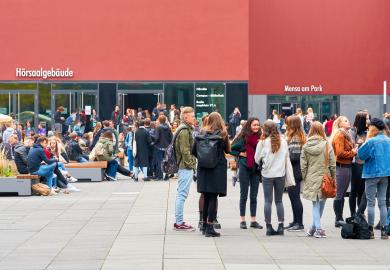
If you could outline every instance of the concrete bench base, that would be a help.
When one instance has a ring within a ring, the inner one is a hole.
[[[79,180],[89,180],[93,182],[98,182],[103,180],[104,178],[104,169],[100,168],[66,168],[66,169],[70,174],[71,175]]]
[[[18,179],[15,177],[1,177],[0,180],[0,194],[3,193],[12,194],[16,194],[19,196],[31,196],[32,194],[31,186],[34,184],[39,182],[39,179]]]

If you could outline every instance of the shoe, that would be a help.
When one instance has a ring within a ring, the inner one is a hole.
[[[266,224],[266,235],[269,236],[275,235],[278,233],[273,229],[272,224]]]
[[[198,223],[198,229],[200,229],[200,231],[203,227],[203,222],[201,219]]]
[[[312,228],[309,229],[306,233],[307,236],[309,237],[313,237],[315,233],[316,229],[312,227]]]
[[[143,181],[146,182],[151,181],[151,179],[149,178],[143,178]]]
[[[154,180],[156,181],[163,181],[163,178],[158,178],[156,179]]]
[[[80,189],[79,189],[73,185],[69,183],[68,183],[67,187],[68,191],[73,192],[80,192]]]
[[[284,227],[283,223],[279,223],[277,231],[276,230],[277,235],[282,235],[280,236],[284,235]]]
[[[179,231],[184,231],[191,232],[196,230],[195,228],[190,225],[188,225],[183,222],[183,223],[179,225],[175,223],[174,224],[174,230]]]
[[[78,181],[79,180],[74,177],[71,176],[67,178],[69,184],[70,183],[74,183]]]
[[[317,238],[325,238],[327,237],[324,230],[320,229],[316,229],[318,230],[315,230],[314,237]]]
[[[389,238],[387,232],[386,233],[386,228],[387,227],[383,226],[381,228],[381,239],[386,240]]]
[[[115,178],[110,176],[107,174],[105,174],[105,178],[106,177],[108,181],[116,181],[116,179]]]
[[[168,181],[169,179],[169,175],[168,177],[167,173],[163,179],[164,181]]]
[[[254,221],[256,222],[251,222],[250,225],[251,228],[259,229],[263,229],[263,225],[262,227],[258,222]]]
[[[292,232],[299,232],[304,230],[304,226],[299,224],[295,224],[295,225],[287,229],[287,231]]]
[[[240,222],[240,229],[247,229],[247,225],[245,221],[241,221],[243,222]]]
[[[297,225],[293,222],[292,222],[287,225],[289,226],[285,226],[284,229],[288,229],[294,226],[295,225]]]
[[[207,226],[207,223],[203,223],[202,221],[202,226],[200,230],[202,233],[202,235],[205,235],[206,230]]]
[[[238,179],[237,176],[233,176],[232,178],[232,182],[233,188],[236,184]]]
[[[336,216],[335,221],[335,227],[337,228],[341,227],[344,221],[343,216],[342,218],[343,208],[343,201],[341,200],[334,200],[333,205],[335,216]]]
[[[53,187],[52,189],[51,187],[49,195],[50,196],[58,195],[58,194]]]
[[[216,232],[214,229],[214,228],[213,224],[206,224],[205,231],[205,237],[220,237],[220,233]]]
[[[374,232],[374,230],[372,226],[369,226],[370,235],[370,239],[375,239]]]
[[[376,230],[381,230],[381,224],[379,221],[378,224],[373,228]]]
[[[221,226],[217,219],[215,219],[215,221],[213,223],[214,229],[221,229]]]

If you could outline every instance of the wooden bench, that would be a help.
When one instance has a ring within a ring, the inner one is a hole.
[[[74,177],[80,180],[89,180],[93,182],[103,181],[104,177],[104,172],[107,167],[107,162],[105,161],[92,161],[94,162],[90,162],[76,163],[72,162],[65,165],[66,170]]]
[[[32,185],[38,183],[40,178],[38,175],[24,174],[19,174],[21,175],[16,175],[16,177],[8,177],[0,178],[0,193],[11,194],[16,194],[19,196],[30,196],[32,195],[32,191],[31,189]]]

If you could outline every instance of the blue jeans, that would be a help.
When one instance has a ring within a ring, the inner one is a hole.
[[[80,163],[88,162],[88,158],[87,160],[85,157],[81,157],[76,161]]]
[[[111,177],[116,179],[117,169],[119,165],[116,159],[113,159],[113,160],[107,163],[107,165],[106,174]]]
[[[317,198],[317,200],[316,201],[312,201],[313,205],[313,213],[312,211],[313,217],[313,222],[311,227],[317,229],[321,229],[321,224],[320,220],[322,216],[323,213],[326,200],[326,199],[321,200]]]
[[[51,189],[54,185],[54,170],[56,167],[56,163],[51,163],[53,164],[45,165],[40,165],[38,171],[31,173],[42,177],[45,177],[47,182],[47,184]]]
[[[128,163],[128,167],[130,171],[133,171],[134,161],[133,153],[132,149],[127,149]]]
[[[66,171],[64,164],[65,163],[60,162],[56,163],[58,164],[58,168],[62,171]]]
[[[377,195],[378,202],[378,206],[380,211],[380,218],[381,226],[388,226],[387,217],[386,194],[388,182],[388,177],[378,177],[376,178],[369,178],[365,179],[365,189],[367,201],[368,211],[368,224],[374,227],[375,213],[375,196]]]
[[[148,167],[134,167],[134,176],[137,180],[140,169],[141,170],[144,176],[144,178],[147,178],[148,176]]]
[[[184,207],[184,203],[188,195],[193,177],[193,170],[191,169],[179,169],[178,172],[178,183],[176,199],[175,208],[176,225],[180,225],[184,222],[183,215]]]

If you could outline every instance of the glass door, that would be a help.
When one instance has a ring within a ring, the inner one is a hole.
[[[147,110],[151,113],[157,102],[164,103],[164,90],[117,90],[117,103],[121,110],[121,114],[123,115],[127,108],[136,109],[141,108]]]

